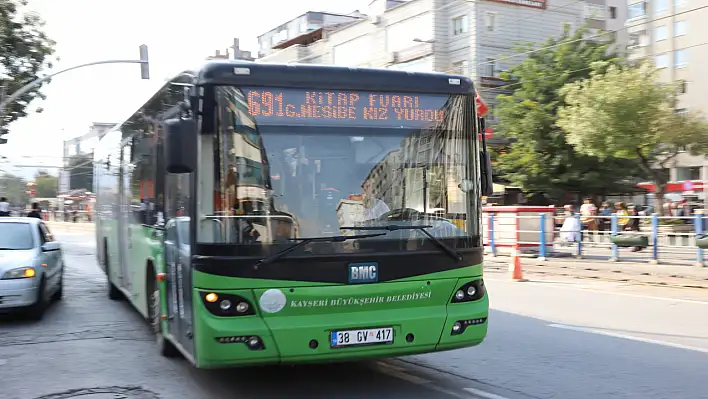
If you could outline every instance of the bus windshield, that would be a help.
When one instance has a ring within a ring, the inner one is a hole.
[[[213,211],[205,212],[212,221],[207,234],[198,234],[198,242],[258,246],[292,245],[293,239],[362,234],[356,229],[345,227],[400,225],[424,225],[432,235],[454,248],[479,247],[479,194],[478,153],[475,126],[469,119],[474,117],[474,99],[467,96],[390,94],[362,92],[317,92],[295,89],[222,87],[216,89],[219,124],[213,138],[214,178]],[[414,228],[372,237],[336,243],[313,243],[308,246],[310,252],[345,252],[369,250],[392,251],[428,248],[427,238]]]

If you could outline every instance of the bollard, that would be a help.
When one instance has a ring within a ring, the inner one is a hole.
[[[494,213],[489,213],[488,217],[489,229],[489,236],[490,234],[489,240],[491,253],[493,257],[497,257],[497,252],[495,244],[494,224]]]
[[[618,231],[618,220],[617,215],[616,213],[612,213],[611,218],[611,236],[613,236],[617,235]],[[616,244],[612,243],[612,256],[611,261],[619,261],[619,252],[618,247]]]
[[[576,222],[578,226],[579,231],[578,232],[578,236],[577,255],[578,258],[582,258],[582,249],[583,233],[581,221],[580,217],[580,213],[576,213],[575,216]]]
[[[546,217],[545,213],[540,213],[540,225],[539,232],[540,230],[539,247],[539,254],[538,261],[545,261],[547,257],[546,244],[546,235],[545,229]]]
[[[659,222],[658,213],[653,213],[651,220],[652,242],[652,259],[650,260],[650,264],[658,264],[659,262],[658,258],[659,256],[658,233]]]
[[[697,238],[698,237],[704,234],[702,219],[703,215],[700,213],[694,213],[694,230]],[[700,267],[704,266],[704,262],[703,249],[697,246],[696,262],[696,266]]]

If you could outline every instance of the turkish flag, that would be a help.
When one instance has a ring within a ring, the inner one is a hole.
[[[478,117],[482,118],[486,116],[488,112],[489,109],[487,105],[481,98],[478,92],[476,95],[475,99]]]

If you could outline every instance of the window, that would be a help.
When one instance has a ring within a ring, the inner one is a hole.
[[[642,17],[646,15],[646,3],[644,2],[638,2],[640,3],[636,3],[629,5],[628,10],[628,19],[632,19]]]
[[[12,250],[28,250],[34,248],[34,240],[31,225],[27,223],[3,222],[5,223],[0,223],[0,247]]]
[[[654,13],[658,14],[661,13],[668,11],[668,0],[655,0],[654,3]]]
[[[458,61],[453,63],[453,69],[454,69],[456,73],[463,75],[469,75],[469,63],[466,59],[462,61]]]
[[[495,77],[496,75],[496,59],[488,57],[486,60],[484,67],[484,71],[483,76],[490,77]]]
[[[465,14],[464,16],[460,16],[455,18],[454,17],[452,21],[453,29],[453,35],[458,35],[466,33],[468,33],[468,18]]]
[[[682,68],[687,66],[688,62],[688,55],[686,50],[676,50],[674,53],[674,66],[677,68]]]
[[[609,8],[610,18],[612,19],[616,19],[617,17],[617,7],[613,6],[610,6]]]
[[[585,4],[585,18],[593,19],[602,20],[606,19],[605,9],[604,5],[598,4]]]
[[[677,181],[694,180],[700,180],[700,173],[701,167],[678,167],[676,171],[677,171]]]
[[[497,26],[496,27],[497,17],[497,13],[487,12],[485,15],[485,27],[486,31],[491,33],[496,32]]]
[[[654,32],[655,40],[656,41],[662,41],[667,39],[668,37],[668,29],[666,25],[661,25],[663,26],[656,27]]]
[[[677,36],[675,37],[686,35],[687,33],[688,26],[687,21],[683,20],[685,21],[678,21],[674,23],[674,36]]]
[[[686,94],[687,92],[687,84],[686,80],[680,80],[676,83],[678,84],[678,88],[677,90],[678,94]]]
[[[660,69],[669,67],[668,66],[668,55],[666,54],[662,54],[655,57],[655,64],[656,68]]]

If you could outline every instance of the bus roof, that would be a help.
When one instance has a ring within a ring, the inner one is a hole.
[[[354,90],[454,94],[474,94],[474,85],[470,77],[432,72],[411,72],[388,69],[347,67],[312,64],[287,64],[261,63],[233,60],[211,60],[192,70],[183,72],[179,75],[192,75],[195,84],[218,84],[242,86],[257,86],[286,87],[327,90]]]

